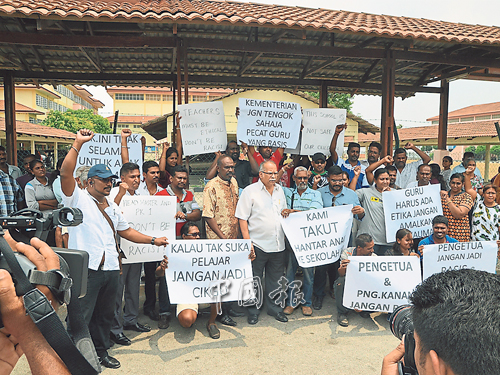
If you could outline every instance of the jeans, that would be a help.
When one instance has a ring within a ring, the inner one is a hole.
[[[143,306],[144,314],[146,314],[152,311],[155,311],[156,301],[156,277],[155,272],[159,262],[144,262],[145,282],[145,294],[146,298]],[[170,310],[170,304],[168,296],[168,292],[166,290],[166,282],[163,276],[163,288],[162,286],[162,282],[160,279],[160,285],[159,289],[158,296],[160,307],[162,306],[166,309]]]
[[[314,267],[309,267],[307,268],[303,268],[303,279],[302,290],[304,297],[305,302],[303,306],[312,306],[312,299],[314,276]],[[294,281],[296,272],[298,267],[298,263],[295,255],[292,250],[289,254],[288,265],[286,273],[286,277],[288,282],[290,283]],[[288,296],[286,302],[286,306],[291,306],[296,296],[297,291],[293,288],[288,288]],[[296,302],[294,302],[292,307],[297,307]]]
[[[340,265],[340,260],[333,263],[315,267],[314,281],[313,285],[313,294],[317,297],[323,299],[325,295],[325,289],[327,282],[327,274],[328,272],[329,284],[329,288],[333,290],[333,284],[334,280],[338,277],[338,269]]]

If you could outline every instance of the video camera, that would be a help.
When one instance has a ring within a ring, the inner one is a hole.
[[[59,257],[60,263],[60,270],[51,270],[47,272],[37,271],[35,266],[25,255],[18,253],[14,253],[16,259],[24,273],[32,284],[40,284],[47,285],[56,299],[61,303],[68,304],[71,296],[71,288],[79,293],[80,298],[86,294],[88,265],[88,253],[84,251],[59,248],[52,248]],[[57,226],[76,226],[82,223],[83,217],[81,209],[65,207],[56,210],[44,217],[40,211],[32,209],[25,209],[18,211],[7,217],[0,217],[0,235],[3,235],[3,230],[7,229],[14,240],[29,244],[32,237],[37,237],[43,241],[47,239],[48,233]],[[16,295],[21,296],[18,284],[0,248],[0,269],[5,269],[11,273],[16,289]],[[4,326],[0,317],[0,328]]]
[[[418,375],[415,360],[415,347],[414,330],[411,310],[413,306],[409,305],[401,305],[392,312],[389,321],[390,329],[394,336],[401,340],[404,334],[405,338],[404,341],[405,353],[403,358],[405,363],[399,362],[398,365],[399,375]]]

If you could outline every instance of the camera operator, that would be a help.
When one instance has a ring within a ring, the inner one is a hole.
[[[0,374],[10,374],[20,357],[25,354],[33,374],[70,374],[65,365],[48,343],[27,313],[22,298],[17,296],[12,278],[8,271],[0,269],[0,311],[4,327],[0,331]],[[59,269],[59,258],[47,244],[37,238],[31,239],[31,246],[21,243],[16,243],[6,230],[4,237],[13,250],[23,254],[41,271],[46,271],[50,269]],[[57,310],[58,304],[47,287],[37,286],[43,292],[52,303],[53,307]]]
[[[107,198],[110,193],[115,176],[107,166],[103,164],[94,165],[88,172],[88,187],[84,190],[77,188],[73,174],[81,146],[93,138],[94,133],[87,129],[80,129],[76,135],[76,139],[68,153],[61,168],[61,184],[63,195],[63,205],[78,208],[83,212],[83,222],[78,226],[68,228],[69,234],[69,248],[84,250],[89,253],[89,268],[87,288],[87,294],[81,299],[82,311],[102,366],[110,368],[119,368],[120,364],[118,360],[108,355],[107,350],[110,346],[110,333],[120,276],[120,266],[121,252],[117,246],[116,234],[132,242],[150,244],[158,246],[164,246],[168,243],[166,237],[156,238],[145,235],[131,228],[114,201]]]
[[[500,314],[498,307],[500,300],[500,279],[497,275],[470,269],[457,270],[435,274],[425,280],[416,289],[410,298],[412,305],[412,317],[414,330],[415,346],[414,354],[416,367],[419,375],[479,375],[496,373],[500,367],[500,342],[499,338]],[[384,358],[381,375],[398,375],[398,363],[405,353],[403,341],[398,347]]]

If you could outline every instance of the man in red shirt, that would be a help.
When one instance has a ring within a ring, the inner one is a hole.
[[[249,154],[252,155],[255,160],[259,166],[262,162],[270,160],[274,162],[277,167],[280,163],[284,153],[284,148],[278,148],[273,154],[272,147],[266,146],[262,146],[258,147],[258,151],[256,151],[254,146],[249,146]],[[258,181],[260,177],[254,177],[251,182],[254,183]]]

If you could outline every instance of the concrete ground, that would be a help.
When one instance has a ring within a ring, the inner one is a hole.
[[[390,333],[386,314],[372,313],[370,319],[364,319],[354,312],[349,314],[349,327],[340,327],[337,323],[337,315],[334,311],[334,300],[326,295],[322,310],[312,312],[314,316],[308,317],[303,316],[299,307],[290,317],[288,323],[280,323],[263,311],[256,326],[249,326],[246,317],[235,318],[238,324],[235,328],[218,324],[221,334],[220,339],[216,340],[210,338],[206,329],[207,315],[200,315],[194,326],[188,329],[181,327],[175,317],[167,330],[159,330],[156,322],[142,315],[139,316],[139,321],[150,325],[153,329],[150,333],[124,332],[133,341],[131,346],[114,345],[109,352],[121,362],[121,368],[116,370],[104,369],[103,374],[196,374],[213,375],[234,374],[290,374],[294,373],[351,375],[358,374],[371,375],[380,374],[381,363],[384,356],[398,345],[399,340]],[[26,359],[22,357],[12,374],[18,375],[30,373]],[[332,313],[335,318],[331,322]],[[59,315],[64,315],[63,309]]]

